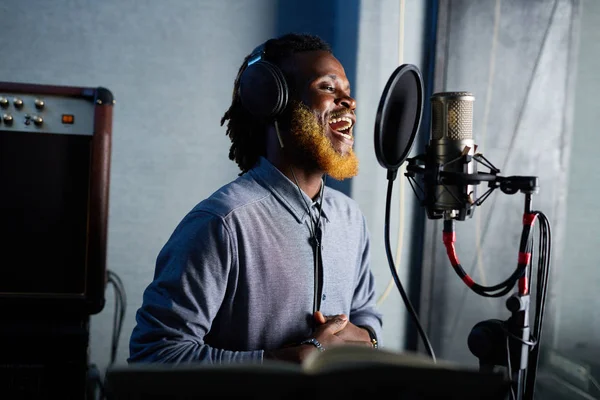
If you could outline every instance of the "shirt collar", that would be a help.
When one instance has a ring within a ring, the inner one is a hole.
[[[286,176],[269,161],[265,157],[260,157],[258,162],[249,172],[256,180],[271,191],[273,195],[281,201],[290,211],[300,223],[304,222],[308,216],[306,204],[309,205],[314,216],[318,216],[318,205],[321,201],[318,195],[314,201],[300,189],[297,185]],[[323,197],[321,217],[327,220],[327,202],[325,201],[328,195],[327,188],[323,188]]]

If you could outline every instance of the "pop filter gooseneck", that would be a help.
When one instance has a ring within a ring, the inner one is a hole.
[[[375,123],[374,144],[376,154],[379,164],[388,170],[388,187],[386,201],[385,224],[385,246],[388,261],[394,281],[424,343],[429,354],[435,363],[436,359],[432,346],[404,289],[398,276],[391,251],[389,230],[390,210],[393,182],[397,175],[397,170],[406,159],[412,147],[416,135],[419,130],[423,106],[423,83],[419,69],[411,64],[403,64],[396,69],[389,79],[384,89],[379,105]]]

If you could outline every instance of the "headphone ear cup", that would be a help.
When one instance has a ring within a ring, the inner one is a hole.
[[[261,60],[248,66],[242,73],[239,84],[239,93],[242,104],[250,113],[259,118],[264,119],[269,119],[274,118],[281,114],[287,105],[288,99],[288,89],[285,78],[280,69],[275,65],[267,61]]]

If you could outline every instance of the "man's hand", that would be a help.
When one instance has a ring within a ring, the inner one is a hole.
[[[336,335],[342,331],[348,325],[348,317],[342,314],[328,317],[316,330],[313,336],[325,349],[338,345],[348,344],[344,339]],[[264,358],[268,359],[301,363],[308,355],[314,351],[318,351],[316,347],[310,344],[305,344],[301,345],[272,350],[264,351]]]
[[[369,333],[366,329],[359,327],[355,325],[348,321],[344,328],[343,328],[334,334],[341,339],[347,344],[361,345],[366,346],[373,347]],[[336,318],[338,316],[324,316],[320,311],[316,311],[314,315],[315,319],[318,324],[327,324],[332,318]]]

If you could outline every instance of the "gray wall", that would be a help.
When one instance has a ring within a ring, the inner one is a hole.
[[[0,65],[0,80],[6,81],[110,88],[117,100],[114,109],[107,267],[124,280],[128,305],[118,350],[117,363],[123,363],[128,355],[128,341],[134,322],[134,315],[141,302],[143,290],[152,278],[156,256],[181,217],[200,200],[238,175],[237,165],[228,159],[229,142],[219,122],[230,101],[234,78],[243,59],[257,44],[275,35],[292,29],[319,33],[332,42],[335,52],[347,67],[355,95],[359,98],[356,149],[362,161],[360,177],[342,184],[341,188],[357,199],[365,211],[373,237],[373,263],[378,282],[378,291],[381,295],[390,278],[383,242],[383,217],[386,186],[384,171],[374,159],[372,138],[375,112],[383,88],[389,76],[399,63],[399,42],[400,0],[360,1],[300,2],[265,0],[151,0],[143,2],[132,0],[81,1],[71,0],[4,0],[0,5],[0,25],[5,33],[0,38],[0,46],[5,54]],[[114,293],[111,285],[106,290],[107,303],[102,312],[91,318],[91,360],[102,369],[108,364],[113,331]],[[425,0],[406,0],[404,22],[404,61],[420,65]],[[385,316],[384,344],[392,348],[404,348],[404,307],[395,288],[380,304]],[[410,234],[409,221],[401,224],[394,222],[394,243],[399,226]],[[406,277],[407,264],[401,261],[401,277]]]

